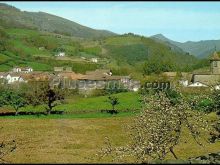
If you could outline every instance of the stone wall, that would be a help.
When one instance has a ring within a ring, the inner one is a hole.
[[[203,74],[205,75],[200,74],[196,75],[197,74],[193,75],[193,82],[197,82],[197,81],[208,85],[212,85],[220,83],[220,75],[210,74],[211,75],[206,74],[208,75]]]

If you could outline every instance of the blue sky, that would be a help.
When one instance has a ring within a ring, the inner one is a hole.
[[[22,10],[29,11],[34,11],[36,12],[41,11],[57,15],[89,27],[97,29],[103,29],[112,31],[116,33],[121,34],[130,32],[146,36],[149,36],[160,33],[173,40],[180,41],[180,42],[205,40],[214,39],[220,39],[220,2],[172,2],[124,2],[123,1],[119,2],[100,2],[96,1],[90,2],[81,1],[75,2],[66,1],[62,2],[13,2],[5,1],[5,3],[12,5]]]

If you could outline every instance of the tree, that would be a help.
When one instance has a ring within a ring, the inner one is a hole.
[[[109,96],[108,98],[108,102],[112,105],[112,108],[111,113],[115,113],[116,112],[117,114],[117,111],[115,111],[115,106],[119,104],[118,98],[117,98],[113,96]]]
[[[60,101],[64,99],[63,95],[61,93],[60,94],[58,90],[50,89],[48,88],[46,91],[44,100],[45,100],[47,104],[47,109],[46,107],[47,111],[47,114],[50,114],[53,108],[58,105],[57,101]]]
[[[20,108],[24,107],[27,103],[27,102],[23,94],[16,90],[10,89],[6,89],[1,93],[0,100],[2,101],[0,101],[2,105],[8,105],[12,106],[15,110],[15,115],[19,115],[18,114],[19,107]]]
[[[166,72],[173,71],[175,68],[175,66],[171,61],[167,60],[166,61],[158,58],[157,59],[149,58],[148,59],[144,64],[143,69],[143,75],[149,75],[153,73],[158,74],[162,72]]]
[[[109,155],[113,157],[113,159],[121,159],[127,157],[131,157],[135,158],[136,162],[143,163],[148,163],[158,159],[163,161],[165,157],[170,152],[177,160],[178,156],[174,151],[175,146],[179,144],[181,135],[184,127],[188,128],[189,132],[197,143],[197,144],[202,145],[199,141],[200,129],[208,130],[208,123],[202,118],[202,114],[198,112],[194,112],[190,111],[190,107],[187,102],[183,99],[177,104],[173,104],[163,91],[159,91],[151,95],[145,95],[142,97],[143,109],[139,115],[135,117],[134,121],[132,125],[128,126],[128,131],[130,136],[130,142],[126,146],[118,147],[113,147],[108,137],[106,143],[106,147],[99,152],[98,155],[99,158]]]
[[[49,82],[43,82],[35,86],[32,90],[28,95],[28,99],[30,104],[34,106],[44,104],[46,104],[46,111],[48,115],[50,114],[54,107],[61,103],[64,99],[64,94],[61,89],[60,89],[57,87],[53,89],[50,86]]]

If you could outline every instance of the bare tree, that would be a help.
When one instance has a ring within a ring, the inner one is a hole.
[[[173,155],[175,159],[178,159],[178,155],[174,152],[174,147],[178,145],[180,140],[181,135],[184,127],[188,128],[189,132],[198,145],[202,145],[200,142],[200,132],[202,129],[209,130],[208,122],[204,120],[202,114],[196,111],[191,111],[189,103],[184,100],[182,95],[181,99],[175,103],[171,102],[171,98],[167,97],[166,92],[160,91],[152,95],[143,95],[142,101],[144,106],[140,114],[136,116],[132,125],[128,126],[130,141],[126,146],[118,147],[113,147],[109,139],[105,140],[106,147],[101,149],[101,150],[97,155],[99,159],[100,159],[106,156],[112,156],[114,160],[122,160],[122,158],[131,157],[138,163],[148,163],[154,160],[164,160],[165,156],[169,153]]]

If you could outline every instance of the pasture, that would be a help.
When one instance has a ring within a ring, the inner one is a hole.
[[[103,147],[105,137],[108,136],[112,142],[114,146],[126,145],[129,140],[124,126],[132,122],[132,116],[112,116],[110,117],[82,118],[65,118],[57,118],[45,120],[41,118],[35,118],[23,119],[18,117],[7,119],[9,118],[0,117],[1,127],[0,141],[16,140],[17,146],[16,150],[5,157],[6,160],[12,163],[99,163],[109,163],[112,161],[108,158],[99,160],[90,158],[95,158],[95,154]],[[185,130],[180,141],[180,145],[175,148],[174,150],[180,159],[184,159],[209,153],[210,152],[215,152],[219,151],[220,145],[220,141],[214,144],[210,144],[204,141],[203,142],[204,146],[198,146],[189,133]],[[170,155],[168,155],[167,159],[175,159]],[[212,119],[215,118],[212,114]]]

